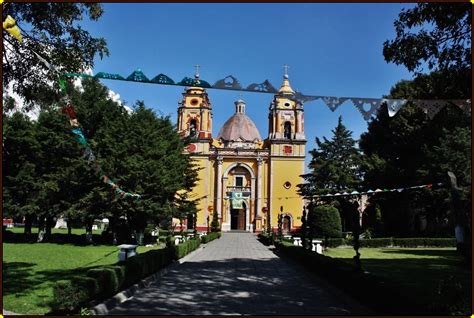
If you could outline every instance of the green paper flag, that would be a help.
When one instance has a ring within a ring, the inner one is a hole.
[[[59,80],[59,84],[61,91],[66,92],[66,81],[64,79],[60,78]]]

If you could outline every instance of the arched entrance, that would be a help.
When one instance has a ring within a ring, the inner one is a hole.
[[[230,216],[231,216],[230,223],[230,229],[233,230],[246,230],[246,206],[244,202],[241,209],[231,209]]]
[[[282,219],[282,230],[283,234],[287,234],[290,233],[291,229],[291,217],[288,215],[284,215]]]

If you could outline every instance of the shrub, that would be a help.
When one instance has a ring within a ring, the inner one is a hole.
[[[91,269],[87,272],[87,276],[83,277],[75,277],[70,280],[65,280],[57,282],[53,287],[54,305],[55,309],[64,310],[74,310],[89,301],[97,298],[102,299],[113,295],[120,290],[130,286],[142,279],[158,271],[172,262],[174,250],[168,249],[162,249],[158,250],[151,250],[143,254],[139,254],[113,266],[107,266]],[[189,243],[194,249],[199,245],[199,241]]]
[[[102,295],[115,294],[119,290],[120,282],[116,272],[113,268],[106,267],[97,268],[91,269],[87,272],[87,276],[90,277],[95,278],[98,283],[99,287],[99,294]]]
[[[212,232],[208,234],[201,237],[201,242],[203,243],[207,243],[211,241],[221,237],[221,232]]]
[[[174,255],[175,259],[178,259],[183,257],[198,248],[201,242],[201,240],[197,239],[190,239],[174,247],[175,251]]]
[[[53,287],[54,306],[59,309],[66,310],[73,310],[78,308],[99,293],[99,287],[98,282],[94,278],[86,277],[74,277],[70,280],[62,280],[57,282]]]
[[[330,248],[332,248],[337,247],[341,245],[345,245],[347,244],[345,239],[343,238],[330,238],[328,239],[323,241],[323,244],[326,244],[325,247]]]
[[[365,273],[359,270],[354,264],[315,253],[296,246],[287,246],[275,241],[275,246],[279,254],[286,256],[296,261],[310,271],[320,275],[348,293],[365,305],[371,307],[382,314],[400,314],[404,311],[413,312],[414,315],[419,314],[421,310],[417,306],[416,299],[411,299],[403,295],[403,289],[397,283],[386,278],[382,279],[372,274]]]
[[[312,206],[308,215],[308,224],[310,233],[312,237],[327,237],[338,238],[342,237],[342,232],[341,221],[340,217],[339,212],[335,207],[328,205],[320,205],[318,206]]]
[[[267,246],[272,244],[271,236],[267,234],[261,233],[259,235],[258,233],[258,238],[264,245],[268,245]]]
[[[219,232],[220,230],[220,226],[218,218],[218,214],[216,210],[213,214],[211,225],[211,232]]]

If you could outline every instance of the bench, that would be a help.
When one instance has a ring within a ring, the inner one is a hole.
[[[139,246],[137,245],[123,244],[116,247],[120,248],[120,250],[118,256],[119,261],[124,261],[129,258],[134,256],[137,254],[136,249]]]
[[[318,254],[322,254],[322,241],[320,240],[313,239],[312,242],[312,251],[314,251]]]
[[[300,237],[293,237],[293,242],[294,246],[302,246],[302,241]]]

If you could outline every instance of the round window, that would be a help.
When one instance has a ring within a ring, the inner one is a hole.
[[[290,105],[290,103],[285,103],[284,105],[287,107],[291,106]]]
[[[285,182],[283,186],[285,187],[283,188],[289,189],[291,187],[291,183],[288,181],[286,182]]]
[[[193,99],[190,101],[191,105],[197,105],[198,103],[198,99]]]

